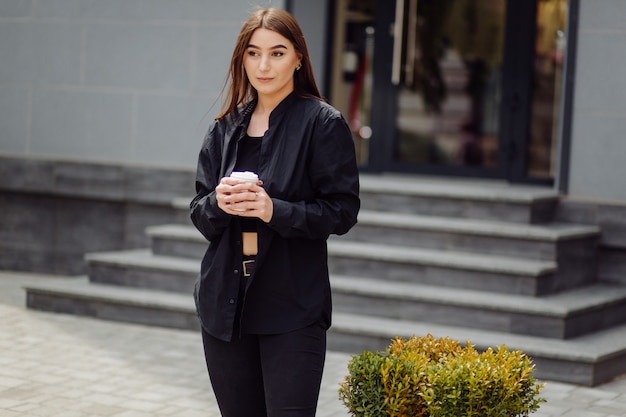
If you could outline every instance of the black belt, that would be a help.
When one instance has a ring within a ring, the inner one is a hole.
[[[244,277],[250,277],[254,272],[256,264],[256,259],[254,258],[250,258],[252,259],[244,259],[243,262],[243,269],[242,267]]]

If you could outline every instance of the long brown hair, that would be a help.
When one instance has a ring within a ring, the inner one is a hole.
[[[294,73],[294,92],[301,97],[309,97],[323,100],[316,83],[305,40],[301,29],[295,18],[285,10],[274,8],[263,8],[253,13],[244,24],[239,34],[231,60],[228,76],[225,87],[229,83],[227,95],[220,114],[215,119],[220,119],[237,109],[239,105],[255,99],[257,94],[249,81],[244,69],[243,63],[244,55],[255,30],[261,28],[275,31],[287,39],[293,44],[297,54],[301,57],[302,67]]]

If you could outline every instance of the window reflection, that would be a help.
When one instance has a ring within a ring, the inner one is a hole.
[[[335,23],[332,50],[334,64],[331,75],[331,89],[330,93],[331,103],[346,116],[352,131],[358,163],[365,166],[369,159],[369,142],[371,135],[371,117],[374,47],[374,26],[375,22],[374,5],[374,0],[336,0],[334,7]]]
[[[537,23],[533,85],[531,136],[528,145],[528,176],[536,178],[553,178],[556,165],[556,160],[559,120],[559,113],[561,106],[561,81],[563,66],[563,56],[566,43],[565,33],[567,18],[567,0],[539,0],[537,11]]]
[[[498,126],[501,84],[501,71],[504,42],[505,0],[457,0],[453,1],[409,0],[405,2],[403,29],[402,71],[400,75],[399,110],[397,118],[396,158],[401,161],[446,165],[461,165],[485,167],[495,166],[498,143]]]

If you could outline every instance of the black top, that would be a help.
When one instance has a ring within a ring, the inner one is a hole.
[[[252,137],[246,134],[244,138],[239,142],[237,159],[234,171],[250,171],[258,173],[258,162],[261,146],[262,137]],[[256,232],[257,228],[257,219],[253,218],[243,217],[240,220],[242,232]]]

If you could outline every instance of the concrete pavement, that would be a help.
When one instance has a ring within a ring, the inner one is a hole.
[[[49,417],[96,417],[103,416],[126,417],[163,416],[172,417],[218,417],[219,413],[210,386],[203,359],[200,335],[193,332],[111,322],[74,316],[38,312],[26,309],[22,285],[56,278],[44,275],[0,271],[0,417],[18,416]],[[626,375],[612,382],[592,388],[553,382],[548,382],[541,394],[547,401],[533,417],[626,417]],[[350,355],[328,351],[317,417],[344,417],[349,415],[337,397],[338,384],[343,378]]]

